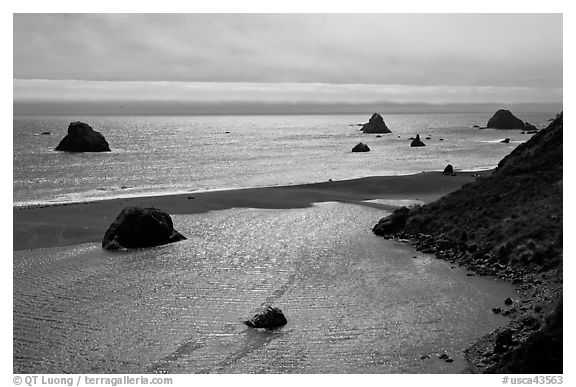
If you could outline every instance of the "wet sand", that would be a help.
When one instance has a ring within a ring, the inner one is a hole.
[[[313,203],[328,202],[340,202],[360,204],[385,209],[392,207],[389,205],[363,202],[367,200],[382,199],[402,199],[429,202],[458,189],[464,184],[474,181],[474,173],[489,174],[490,170],[482,172],[462,172],[455,176],[445,176],[440,172],[425,172],[413,175],[369,177],[357,179],[299,185],[201,192],[186,194],[114,199],[91,202],[32,207],[13,209],[13,250],[63,246],[100,241],[106,230],[123,208],[130,206],[156,207],[171,214],[193,214],[232,208],[249,208],[282,209],[310,207]]]

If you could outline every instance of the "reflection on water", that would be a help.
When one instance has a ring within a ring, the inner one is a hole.
[[[14,252],[14,372],[53,373],[338,373],[460,372],[464,366],[462,351],[476,338],[505,323],[504,317],[492,314],[490,309],[515,292],[509,284],[478,277],[467,277],[464,271],[413,250],[410,246],[375,237],[370,231],[371,227],[386,212],[350,204],[325,203],[311,208],[286,210],[234,209],[203,214],[173,217],[177,229],[190,239],[172,245],[126,252],[105,252],[97,244]],[[241,321],[265,303],[282,308],[289,324],[275,332],[248,329]],[[439,360],[435,354],[446,352],[456,360],[449,364]],[[432,355],[430,359],[420,360],[426,354]]]

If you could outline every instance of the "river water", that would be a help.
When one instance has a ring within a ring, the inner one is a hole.
[[[14,373],[460,373],[465,366],[462,351],[477,338],[504,324],[506,319],[489,311],[507,297],[514,297],[513,286],[496,280],[466,276],[465,270],[416,251],[409,245],[377,237],[369,230],[386,211],[355,204],[325,203],[306,208],[286,210],[232,209],[203,214],[174,216],[175,228],[190,239],[161,247],[121,252],[105,252],[97,243],[14,252]],[[240,323],[259,307],[270,304],[282,308],[289,323],[277,331],[252,330]],[[455,360],[452,364],[438,359],[438,354],[446,352]]]

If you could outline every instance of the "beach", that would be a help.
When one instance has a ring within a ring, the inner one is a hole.
[[[14,250],[61,246],[100,241],[106,230],[123,208],[130,206],[156,207],[170,214],[194,214],[233,208],[255,208],[284,209],[310,207],[313,203],[326,202],[338,202],[353,203],[387,209],[394,206],[365,202],[376,199],[433,201],[467,183],[474,181],[473,174],[486,174],[490,171],[483,172],[463,172],[453,176],[446,176],[439,172],[426,172],[412,175],[371,177],[356,179],[288,186],[225,190],[172,195],[126,198],[68,204],[42,206],[14,207],[13,214]]]

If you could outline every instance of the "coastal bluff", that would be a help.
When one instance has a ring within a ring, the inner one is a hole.
[[[104,137],[100,132],[94,131],[90,125],[80,121],[70,122],[68,129],[67,135],[63,138],[55,149],[56,151],[75,152],[110,152],[111,150],[108,143]]]
[[[490,347],[469,354],[473,372],[562,373],[562,311],[563,203],[563,115],[559,114],[547,128],[540,131],[501,160],[493,174],[480,178],[428,205],[397,209],[391,216],[381,219],[373,228],[373,232],[386,238],[408,239],[421,251],[435,253],[437,257],[460,264],[480,275],[494,275],[518,285],[522,300],[507,311],[512,319],[510,325],[515,332],[505,350],[501,348],[485,358],[479,359]],[[544,346],[543,336],[551,344]],[[524,305],[534,305],[533,311]]]

